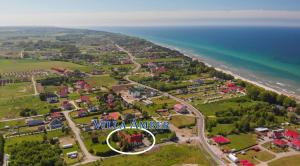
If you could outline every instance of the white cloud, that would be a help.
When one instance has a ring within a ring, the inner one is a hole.
[[[38,26],[42,25],[57,26],[130,26],[134,25],[137,26],[160,25],[186,25],[191,24],[195,25],[204,24],[216,24],[220,23],[224,24],[228,23],[239,24],[273,24],[286,24],[287,22],[292,25],[300,25],[300,11],[277,11],[255,10],[243,10],[223,11],[218,11],[150,11],[118,12],[96,12],[90,13],[84,12],[62,13],[0,13],[0,25],[4,26],[11,25],[33,25]]]

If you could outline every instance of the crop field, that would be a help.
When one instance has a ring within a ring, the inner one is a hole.
[[[268,164],[268,166],[281,166],[285,165],[292,166],[298,166],[300,162],[300,155],[293,155],[295,156],[290,156],[286,157],[273,161]]]

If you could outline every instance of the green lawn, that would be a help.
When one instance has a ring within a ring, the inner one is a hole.
[[[211,132],[209,133],[212,135],[219,135],[223,133],[228,133],[233,130],[235,129],[235,125],[233,124],[217,124],[216,127],[213,127]]]
[[[195,102],[193,104],[198,110],[206,116],[214,116],[216,112],[223,110],[225,110],[229,108],[234,108],[232,109],[239,107],[240,103],[229,100],[223,100],[225,101],[221,101],[207,104],[199,104]],[[255,101],[248,101],[241,104],[245,107],[247,107],[248,105],[255,104]]]
[[[9,151],[9,148],[10,146],[20,142],[31,140],[29,141],[42,141],[43,139],[43,135],[45,134],[34,134],[36,135],[33,135],[19,136],[6,139],[5,140],[5,152]],[[60,137],[66,135],[60,130],[54,130],[56,131],[47,132],[47,135],[48,139],[55,137]]]
[[[177,116],[172,116],[171,121],[171,123],[175,126],[179,128],[190,127],[190,126],[194,126],[196,122],[196,118],[195,117],[180,115],[175,115]]]
[[[295,155],[293,156],[286,157],[279,159],[278,159],[269,163],[268,166],[299,166],[300,160],[300,155]]]
[[[103,153],[113,151],[107,146],[109,145],[102,143],[106,141],[107,135],[108,135],[110,131],[106,130],[107,131],[99,131],[95,132],[98,136],[99,143],[93,143],[91,138],[91,133],[83,132],[82,131],[82,136],[84,140],[84,143],[89,151],[92,150],[94,151],[94,156],[97,152],[101,152]],[[114,144],[111,145],[114,146]]]
[[[185,145],[167,145],[162,147],[161,147],[154,150],[145,154],[140,155],[124,156],[119,156],[115,157],[112,159],[104,159],[103,161],[89,164],[83,165],[86,166],[99,166],[99,162],[100,163],[106,166],[129,166],[127,165],[134,166],[151,166],[155,165],[162,166],[172,166],[184,164],[197,164],[203,166],[214,165],[216,165],[210,161],[212,160],[207,159],[205,153],[198,147],[191,146]]]
[[[226,149],[230,149],[228,150],[235,149],[238,151],[247,148],[256,144],[256,135],[254,134],[240,134],[238,135],[228,135],[227,138],[229,138],[231,142],[229,144],[222,146]]]
[[[99,88],[103,86],[111,88],[109,87],[111,87],[117,84],[119,82],[110,76],[108,75],[102,75],[100,76],[96,76],[90,77],[86,79],[85,80],[93,87]]]
[[[11,84],[4,86],[0,86],[0,101],[1,99],[1,98],[5,98],[16,97],[27,95],[31,95],[35,92],[33,92],[33,87],[30,81],[25,83],[17,83]]]
[[[44,114],[49,112],[49,109],[53,107],[59,105],[57,104],[49,104],[46,102],[40,100],[38,96],[28,96],[24,97],[18,97],[17,99],[13,97],[12,97],[8,99],[4,99],[0,100],[0,119],[3,118],[14,118],[19,117],[19,113],[24,109],[27,108],[35,110],[39,113],[37,114]]]
[[[165,97],[161,97],[157,98],[153,98],[152,101],[155,104],[148,106],[147,106],[142,102],[135,102],[134,104],[140,108],[142,110],[147,112],[151,115],[153,116],[157,116],[156,112],[155,111],[159,109],[162,109],[165,105],[165,108],[172,109],[173,107],[177,102],[175,100]]]
[[[65,68],[73,70],[77,69],[83,71],[91,71],[92,69],[91,67],[85,66],[80,65],[68,62],[56,61],[50,61],[30,60],[6,60],[2,59],[0,62],[0,67],[1,65],[0,72],[0,73],[9,72],[21,72],[34,70],[43,69],[50,69],[53,67]]]

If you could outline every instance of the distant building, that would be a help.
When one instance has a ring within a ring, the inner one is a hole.
[[[296,131],[291,130],[287,129],[286,131],[285,129],[284,135],[287,139],[291,140],[298,139],[296,140],[300,139],[300,136],[298,132]]]
[[[298,151],[300,151],[300,140],[295,140],[297,139],[293,140],[292,140],[291,144],[292,148],[293,148]]]
[[[230,139],[226,138],[226,137],[219,135],[217,136],[216,136],[212,138],[214,142],[220,145],[222,145],[230,143]]]
[[[143,134],[141,133],[128,134],[128,133],[121,131],[119,133],[118,131],[118,136],[125,140],[126,141],[128,142],[126,143],[133,144],[142,144],[143,136]]]
[[[273,142],[273,144],[279,147],[283,148],[288,146],[288,143],[285,141],[281,139],[274,139]]]
[[[182,104],[175,104],[174,106],[174,110],[175,112],[185,114],[183,113],[188,113],[187,108],[187,106]]]
[[[47,93],[45,97],[47,102],[50,103],[55,103],[59,102],[59,100],[57,95],[52,93],[48,93],[48,95]]]
[[[64,98],[68,97],[68,92],[69,94],[68,87],[64,86],[60,88],[58,94],[60,98]]]
[[[81,109],[77,111],[77,116],[80,117],[86,117],[88,115],[88,111],[85,109]]]
[[[27,125],[30,127],[35,126],[44,125],[44,121],[42,120],[29,120],[28,122],[27,120]]]
[[[57,119],[53,119],[49,124],[49,128],[52,130],[53,129],[55,129],[63,127],[63,122],[61,120]]]

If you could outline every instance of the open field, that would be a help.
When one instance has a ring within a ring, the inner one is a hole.
[[[299,166],[300,160],[300,155],[293,155],[295,156],[290,156],[286,157],[273,161],[268,164],[270,166],[281,166],[285,165],[290,166]]]
[[[52,104],[50,105],[46,102],[40,100],[39,97],[33,96],[27,96],[25,97],[19,97],[17,100],[14,98],[0,100],[0,118],[13,118],[20,117],[19,113],[26,108],[34,110],[36,110],[38,114],[43,114],[48,113],[49,109],[52,107],[56,106],[58,104]]]
[[[113,158],[113,160],[109,159],[106,159],[100,162],[106,166],[129,166],[127,165],[136,166],[142,166],[140,165],[147,166],[159,165],[162,166],[172,166],[184,164],[197,164],[203,166],[213,165],[212,164],[205,156],[203,151],[197,147],[188,146],[186,145],[167,145],[165,146],[156,148],[150,152],[146,153],[147,154],[128,156],[118,156]],[[84,165],[85,166],[96,166],[97,163],[98,162]]]
[[[267,143],[262,144],[262,146],[271,151],[275,153],[280,153],[289,151],[288,148],[281,148],[272,144],[271,140],[270,142],[265,142]]]
[[[91,71],[92,69],[91,67],[85,66],[80,65],[68,62],[56,61],[49,61],[29,60],[1,60],[0,63],[1,68],[0,69],[0,73],[11,72],[21,72],[34,70],[43,69],[51,69],[52,67],[65,68],[73,70],[77,69],[83,71]]]
[[[5,142],[5,150],[6,152],[9,151],[9,147],[14,144],[19,143],[25,141],[43,141],[43,139],[44,133],[40,133],[42,134],[29,135],[23,136],[18,136],[6,139]],[[47,132],[47,138],[60,137],[66,135],[60,130],[54,130],[56,131]]]
[[[272,154],[266,151],[261,151],[257,152],[253,150],[250,150],[245,153],[247,154],[238,154],[237,157],[241,160],[247,160],[255,164],[256,164],[260,163],[255,159],[257,159],[261,161],[268,161],[276,157]]]
[[[152,98],[153,105],[147,106],[142,102],[135,102],[135,106],[136,104],[141,110],[146,111],[151,115],[153,116],[157,116],[156,112],[155,111],[159,109],[165,108],[170,109],[174,108],[173,107],[177,102],[174,100],[169,98],[163,97],[155,97],[157,98]]]
[[[229,138],[231,142],[228,144],[221,147],[224,147],[226,149],[230,149],[228,150],[234,149],[238,151],[252,146],[256,144],[256,135],[254,134],[240,134],[238,135],[228,135],[227,138]]]
[[[179,128],[190,127],[190,126],[194,126],[196,122],[196,118],[195,117],[180,115],[175,115],[177,116],[172,116],[171,121],[171,123],[175,126]]]
[[[99,88],[103,86],[108,87],[110,88],[118,83],[118,81],[108,75],[103,75],[99,76],[96,76],[90,77],[84,80],[93,87]]]
[[[22,96],[31,95],[35,92],[33,92],[33,87],[31,83],[27,82],[25,83],[16,83],[3,86],[0,86],[0,101],[2,97],[3,98],[16,97]]]

